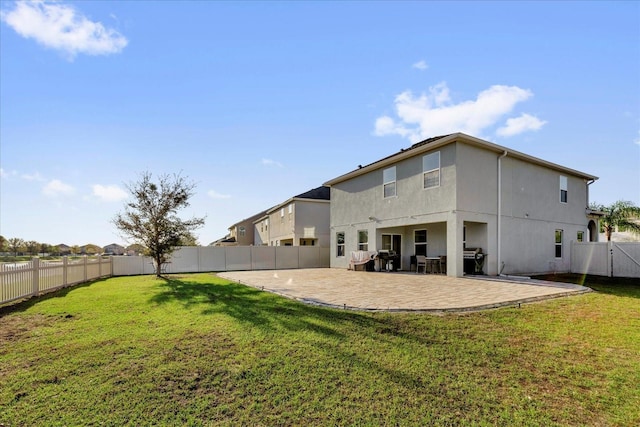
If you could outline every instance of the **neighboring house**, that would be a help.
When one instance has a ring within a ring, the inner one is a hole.
[[[115,243],[111,243],[113,244],[108,245],[103,248],[103,253],[106,255],[121,255],[125,254],[125,248],[122,246]]]
[[[143,246],[139,244],[135,243],[130,245],[125,248],[125,254],[128,256],[138,256],[143,254],[145,250],[144,246]]]
[[[65,244],[59,244],[55,247],[57,247],[59,255],[63,256],[71,254],[71,247]]]
[[[94,244],[88,244],[80,247],[80,253],[83,255],[93,255],[100,254],[103,248],[99,246]]]
[[[250,217],[242,220],[234,224],[228,228],[229,234],[213,243],[214,246],[250,246],[254,244],[254,221],[265,215],[266,211],[263,211]]]
[[[237,246],[235,237],[232,238],[230,235],[226,235],[226,236],[215,241],[209,244],[209,246]]]
[[[549,162],[461,133],[427,139],[392,155],[326,182],[331,189],[331,267],[348,268],[351,250],[391,250],[399,255],[401,269],[409,270],[413,255],[444,256],[448,276],[463,276],[465,269],[465,250],[480,248],[485,255],[483,272],[490,275],[569,271],[571,241],[597,241],[598,214],[589,210],[589,187],[597,177]]]
[[[282,246],[312,246],[329,247],[330,241],[329,225],[330,213],[330,187],[321,186],[293,197],[271,208],[253,222],[255,245]]]

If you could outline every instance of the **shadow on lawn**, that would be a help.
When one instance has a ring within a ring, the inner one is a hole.
[[[172,276],[166,276],[159,292],[150,299],[151,303],[162,304],[178,300],[185,308],[200,307],[203,315],[222,314],[230,316],[241,322],[264,328],[273,328],[282,327],[290,331],[301,330],[311,331],[330,336],[343,337],[342,333],[326,326],[327,322],[346,320],[355,324],[377,322],[376,320],[353,312],[334,310],[307,305],[247,286],[227,281],[219,283],[203,283],[189,280],[188,277]]]
[[[0,317],[7,314],[15,312],[21,312],[26,310],[43,301],[54,298],[64,298],[70,293],[79,289],[91,286],[96,283],[110,279],[107,277],[97,279],[77,284],[71,285],[31,297],[27,297],[23,300],[19,300],[0,307]]]

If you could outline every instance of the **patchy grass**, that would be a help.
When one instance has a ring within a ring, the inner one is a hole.
[[[640,425],[640,286],[636,283],[602,283],[588,276],[584,283],[598,292],[511,308],[459,315],[364,313],[326,309],[302,304],[206,274],[172,275],[166,280],[148,276],[111,278],[64,290],[0,311],[0,425],[265,425]]]

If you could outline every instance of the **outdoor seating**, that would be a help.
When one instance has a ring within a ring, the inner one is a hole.
[[[440,256],[439,271],[442,274],[446,274],[447,268],[447,257],[445,256]]]
[[[356,270],[359,265],[364,270],[370,271],[367,267],[372,264],[377,255],[377,251],[351,251],[351,258],[348,270]]]
[[[417,255],[416,258],[416,273],[419,273],[421,266],[423,270],[423,274],[426,274],[427,263],[426,256],[421,255]]]

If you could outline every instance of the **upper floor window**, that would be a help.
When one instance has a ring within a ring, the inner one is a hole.
[[[567,203],[568,197],[568,188],[567,177],[563,176],[560,176],[559,182],[560,186],[560,202],[563,203]]]
[[[343,232],[337,232],[336,235],[336,240],[337,244],[336,249],[336,255],[337,257],[341,257],[345,256],[345,233]]]
[[[368,249],[368,231],[366,230],[359,230],[358,233],[358,250],[367,251]]]
[[[385,169],[383,172],[383,180],[384,196],[385,198],[390,197],[396,196],[396,166]]]
[[[244,226],[240,226],[239,229],[239,236],[245,236],[245,234],[246,230]]]
[[[440,152],[436,152],[423,156],[423,187],[426,188],[438,187],[440,184]]]

